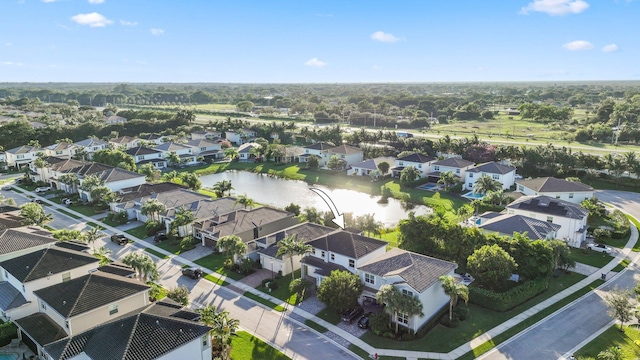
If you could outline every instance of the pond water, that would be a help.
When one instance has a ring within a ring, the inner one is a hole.
[[[200,176],[203,188],[210,188],[217,182],[224,180],[230,180],[234,189],[231,195],[246,195],[255,201],[267,205],[283,208],[292,203],[299,205],[302,210],[306,207],[314,207],[320,211],[329,211],[329,207],[319,196],[309,189],[307,182],[282,179],[244,171],[227,171],[222,173]],[[409,211],[414,211],[418,216],[430,213],[431,209],[426,206],[416,206],[410,210],[405,210],[399,200],[390,198],[388,204],[378,204],[379,197],[351,190],[337,189],[332,189],[318,185],[312,186],[321,189],[333,200],[339,212],[350,212],[357,216],[368,214],[374,214],[375,219],[383,223],[387,226],[394,226],[402,219],[406,218]]]

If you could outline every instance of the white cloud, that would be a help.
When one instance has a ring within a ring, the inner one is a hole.
[[[24,66],[24,64],[19,62],[5,61],[3,62],[0,63],[0,64],[8,66]]]
[[[88,3],[93,4],[100,4],[104,3],[105,0],[88,0]]]
[[[163,29],[155,28],[151,28],[150,30],[151,34],[157,36],[162,35],[165,31]]]
[[[541,12],[552,16],[572,14],[577,14],[586,10],[589,6],[588,2],[581,0],[535,0],[522,8],[520,12],[522,14],[527,14],[530,12]]]
[[[385,33],[381,31],[378,31],[371,34],[371,39],[382,42],[394,43],[401,40],[401,39],[396,37],[393,35],[389,33]]]
[[[328,65],[326,62],[321,61],[314,57],[314,58],[311,59],[305,62],[304,65],[314,67],[322,68]]]
[[[12,46],[12,43],[11,42],[7,42],[6,41],[5,46]]]
[[[594,48],[593,44],[587,41],[583,40],[577,40],[565,44],[562,46],[566,49],[572,51],[589,50]]]
[[[104,16],[96,12],[85,14],[79,14],[72,17],[71,19],[77,23],[81,25],[87,25],[91,27],[104,27],[114,22],[110,20]]]
[[[615,52],[619,50],[618,46],[614,43],[615,44],[611,44],[604,46],[601,50],[604,52]]]
[[[139,24],[136,22],[129,21],[123,20],[119,20],[120,24],[124,26],[129,26],[134,27],[132,26],[136,26]]]

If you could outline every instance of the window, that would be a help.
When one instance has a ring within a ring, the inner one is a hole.
[[[71,278],[70,272],[66,272],[68,273],[63,273],[62,276],[62,281],[65,282],[70,280]]]
[[[143,160],[146,158],[142,155],[137,157],[138,161]]]
[[[118,304],[113,304],[109,306],[109,315],[112,315],[118,313]]]
[[[202,337],[202,346],[206,348],[207,346],[208,348],[208,339],[209,335],[206,335]]]
[[[524,191],[524,187],[522,185],[518,185],[518,191]]]
[[[345,159],[345,155],[341,155],[341,157],[340,155],[341,159]]]
[[[492,177],[494,180],[499,180],[500,178],[501,177],[497,174],[493,174]]]
[[[402,294],[408,296],[413,297],[414,294],[412,294],[414,293],[405,289],[402,289]]]
[[[456,169],[456,174],[460,174],[460,169]]]
[[[321,251],[321,256],[324,260],[325,256],[325,251]]]
[[[364,276],[365,281],[366,282],[364,283],[375,284],[375,276],[370,274],[365,273],[365,278]]]
[[[551,216],[547,216],[547,222],[551,222],[552,224],[553,220],[553,217]]]
[[[16,158],[19,159],[24,159],[25,157],[25,155],[17,155]]]
[[[404,313],[398,313],[397,320],[399,323],[408,324],[408,314]]]
[[[206,151],[206,147],[202,147],[201,146],[200,151]]]
[[[46,311],[47,308],[45,303],[43,302],[41,302],[41,308]]]
[[[94,152],[95,151],[99,150],[99,147],[95,146],[96,147],[93,147]]]
[[[22,292],[25,293],[26,291],[24,283],[22,286]]]
[[[355,266],[355,260],[353,259],[349,259],[349,267],[354,268]]]
[[[69,321],[67,320],[65,320],[65,326],[68,330],[69,328]]]
[[[440,171],[440,167],[438,166],[434,166],[434,171]]]
[[[473,173],[469,173],[469,177],[472,178],[474,177],[474,174]]]
[[[574,193],[569,193],[569,197],[568,195],[569,199],[575,198],[574,197]]]
[[[9,275],[7,271],[5,269],[4,274],[4,275],[6,279]]]
[[[335,254],[333,253],[331,253],[330,256],[331,261],[335,261]]]
[[[60,155],[64,152],[62,151],[58,151],[60,150],[56,151],[56,155]]]
[[[560,199],[560,195],[558,193],[555,197],[556,199]]]
[[[402,161],[401,161],[397,164],[400,166],[404,166]]]
[[[473,183],[469,182],[471,183],[468,183],[468,187],[471,188],[473,188]]]

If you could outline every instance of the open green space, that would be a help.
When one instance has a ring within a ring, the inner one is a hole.
[[[640,222],[632,216],[627,214],[625,214],[625,215],[638,230],[640,231]],[[633,246],[632,251],[637,252],[639,252],[640,250],[640,241],[636,241],[636,242]]]
[[[105,212],[107,208],[105,206],[101,206],[85,204],[72,204],[74,205],[69,205],[68,208],[82,214],[86,216],[91,216],[103,213]]]
[[[276,304],[269,300],[263,298],[250,292],[246,292],[242,295],[264,305],[276,311],[281,312],[285,312],[286,308],[278,304]]]
[[[624,326],[622,332],[618,325],[614,325],[576,352],[575,356],[576,356],[578,360],[585,359],[595,359],[600,352],[610,347],[618,347],[622,350],[622,355],[621,359],[636,359],[640,357],[640,329],[635,326]]]
[[[493,311],[470,303],[467,305],[470,311],[470,318],[464,321],[456,328],[449,328],[442,325],[438,325],[422,338],[410,341],[399,341],[377,336],[371,332],[367,332],[360,338],[372,346],[380,348],[397,349],[402,349],[415,351],[448,352],[477,337],[496,326],[508,320],[582,280],[585,276],[575,273],[561,275],[557,278],[550,278],[548,290],[524,303],[506,312]]]
[[[280,360],[286,360],[290,358],[268,344],[261,340],[244,331],[238,331],[232,339],[230,357],[233,360],[259,359]]]
[[[145,239],[148,237],[146,227],[145,225],[143,225],[124,231],[127,233],[139,239]]]
[[[570,250],[570,259],[577,262],[589,265],[596,267],[601,268],[610,262],[613,258],[611,255],[606,254],[587,249],[579,249],[575,248]]]
[[[214,253],[201,258],[195,261],[195,263],[205,268],[212,270],[217,273],[226,277],[228,277],[234,280],[238,280],[243,279],[245,275],[226,269],[223,265],[225,259],[223,255]],[[166,241],[159,243],[159,247],[165,248],[160,245],[167,243],[169,243]]]
[[[147,248],[146,246],[145,251],[161,259],[168,259],[169,257],[168,255],[164,255],[164,254],[148,247]]]
[[[99,221],[105,224],[113,227],[117,227],[122,225],[122,224],[115,222],[111,221],[108,217],[105,217],[98,220]]]
[[[366,351],[359,347],[353,344],[352,344],[350,345],[349,345],[348,349],[359,356],[363,359],[371,359],[371,354],[368,354]]]
[[[392,231],[394,232],[389,232],[381,234],[380,238],[388,243],[390,247],[398,247],[398,237],[401,233],[398,231]]]

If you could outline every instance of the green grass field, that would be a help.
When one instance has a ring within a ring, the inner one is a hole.
[[[634,326],[624,326],[621,332],[618,325],[614,325],[582,348],[575,354],[578,360],[586,359],[588,358],[593,359],[597,358],[598,353],[612,346],[619,347],[622,351],[622,355],[621,359],[636,359],[640,357],[640,330]]]
[[[140,239],[144,239],[148,237],[146,228],[145,224],[140,226],[125,231],[125,232]]]
[[[589,265],[596,267],[601,268],[610,262],[614,258],[610,255],[606,254],[597,252],[592,250],[572,249],[570,253],[570,257],[573,261]]]
[[[219,254],[211,254],[199,259],[195,261],[195,263],[205,268],[212,270],[217,273],[224,276],[228,277],[234,280],[238,280],[242,279],[245,275],[241,274],[231,271],[227,270],[223,265],[225,259],[223,255]],[[166,243],[163,242],[159,244]]]
[[[289,285],[291,281],[291,276],[286,275],[278,279],[274,278],[275,279],[271,280],[278,284],[278,288],[269,292],[268,289],[260,285],[256,289],[279,299],[289,304],[293,305],[297,305],[299,301],[298,297],[296,293],[292,293],[289,289]],[[299,280],[301,271],[296,269],[295,275]]]
[[[260,359],[269,360],[286,360],[291,359],[278,350],[261,340],[244,331],[238,331],[232,339],[230,358],[233,360]]]

